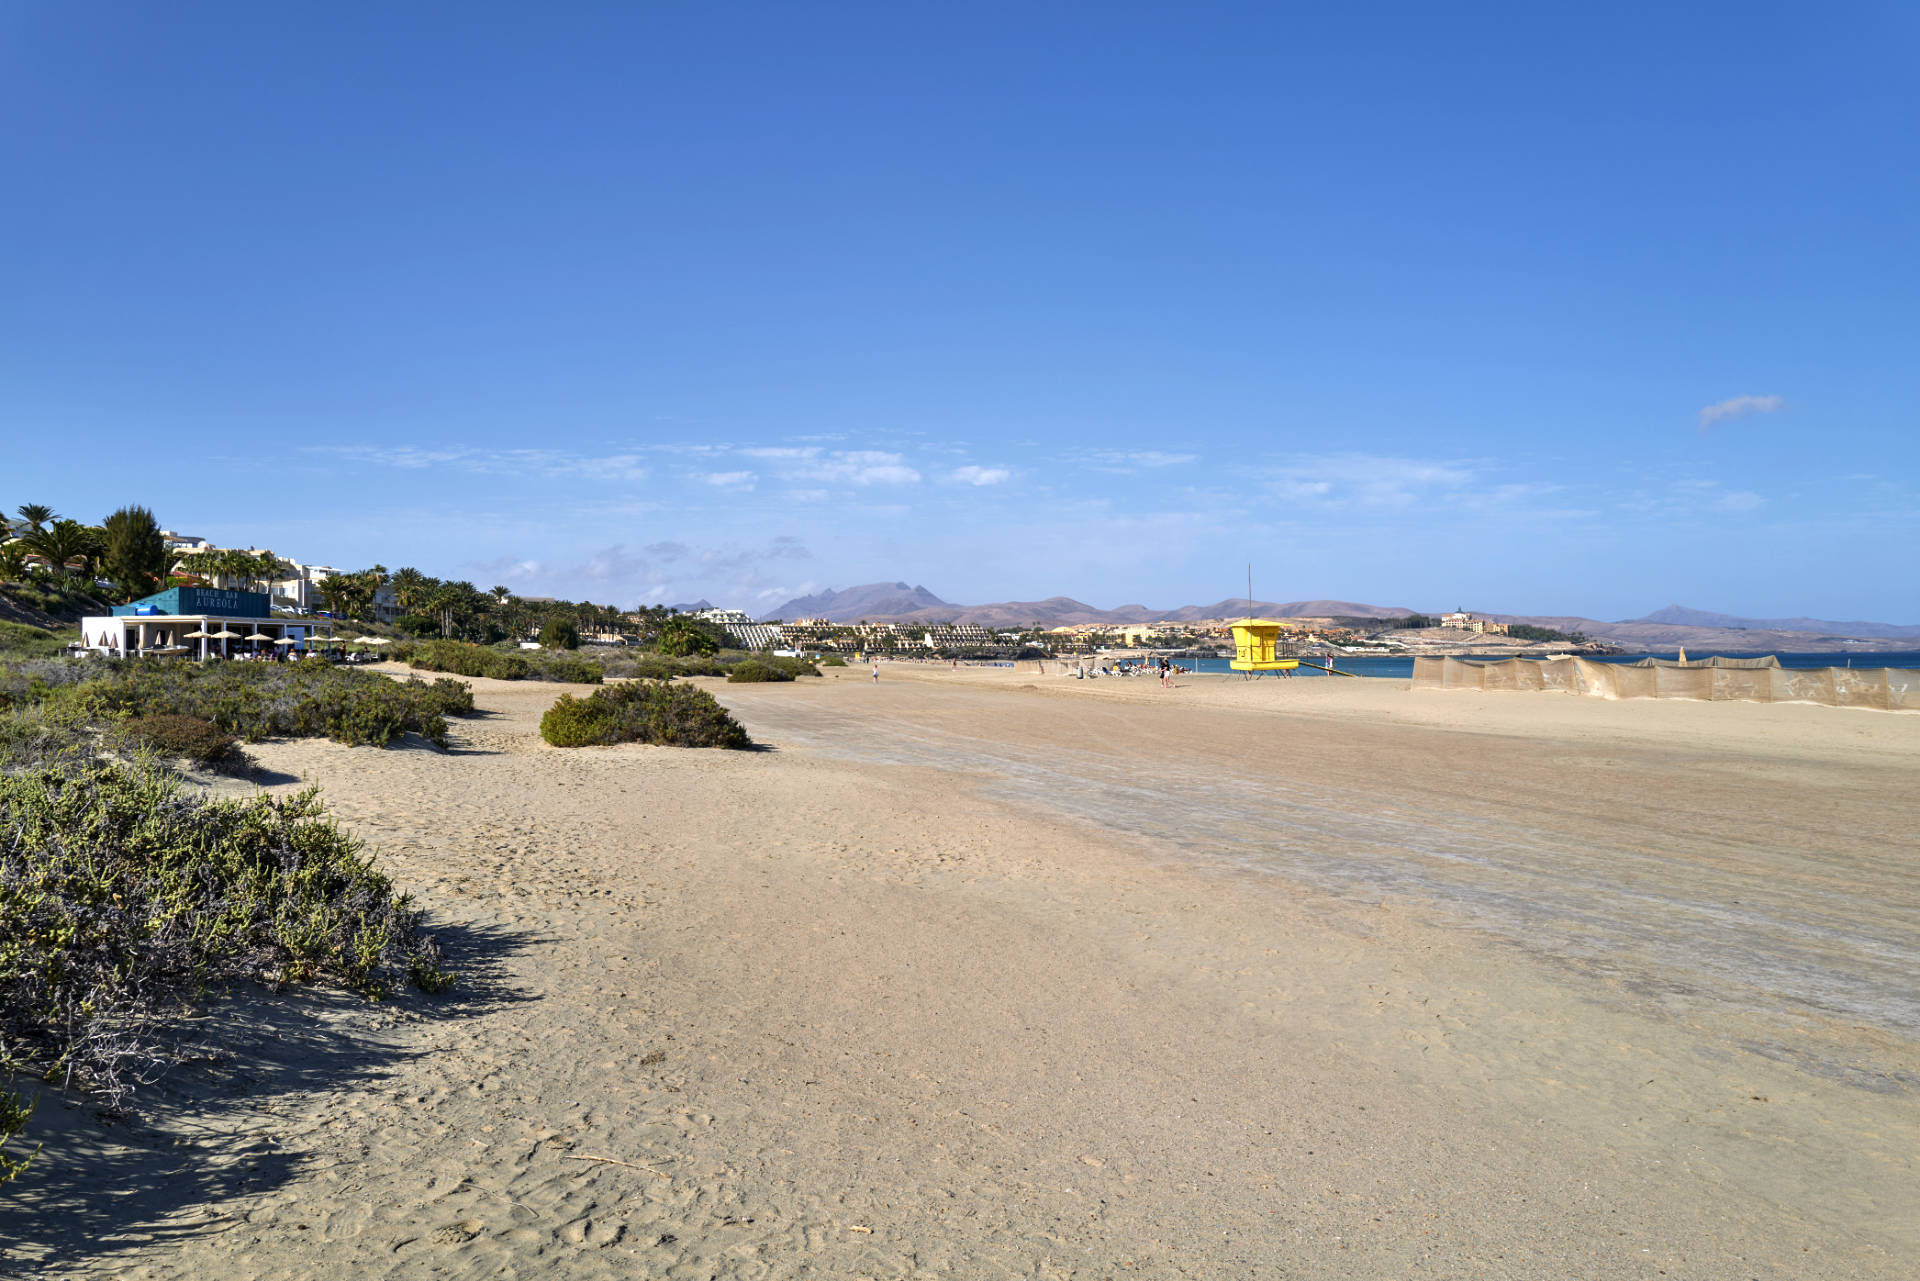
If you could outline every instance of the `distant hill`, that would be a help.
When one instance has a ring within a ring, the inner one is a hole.
[[[1403,607],[1387,607],[1343,601],[1313,600],[1281,603],[1255,601],[1253,607],[1256,616],[1290,618],[1327,618],[1342,617],[1377,619],[1408,616],[1418,611]],[[1230,598],[1207,606],[1188,606],[1169,612],[1155,614],[1151,617],[1183,621],[1214,618],[1235,618],[1245,616],[1248,606],[1245,598]]]
[[[1499,622],[1529,624],[1569,633],[1578,632],[1629,651],[1669,651],[1682,646],[1695,653],[1742,651],[1769,652],[1818,652],[1844,649],[1891,650],[1914,648],[1913,640],[1897,636],[1869,636],[1846,630],[1808,630],[1756,627],[1721,627],[1641,620],[1614,622],[1574,616],[1529,616],[1488,613],[1484,616]],[[1851,624],[1822,624],[1828,628],[1849,628]]]
[[[1209,606],[1186,606],[1166,611],[1132,603],[1105,610],[1069,597],[963,606],[947,602],[924,589],[901,582],[872,584],[798,598],[783,605],[765,617],[791,620],[802,617],[821,617],[836,621],[915,622],[956,621],[991,627],[1041,626],[1052,627],[1093,624],[1135,624],[1161,620],[1186,621],[1243,616],[1249,607],[1244,599],[1228,599]],[[1388,618],[1413,613],[1410,609],[1321,600],[1280,603],[1255,601],[1252,609],[1259,616]]]
[[[705,597],[696,602],[676,604],[669,607],[672,611],[680,613],[690,613],[715,608]]]
[[[1801,617],[1781,619],[1755,619],[1697,610],[1677,605],[1672,605],[1640,618],[1626,621],[1633,623],[1662,624],[1735,630],[1803,632],[1866,638],[1920,639],[1920,625],[1898,625],[1885,623],[1853,621],[1841,622]]]
[[[940,611],[939,618],[949,618],[957,608],[934,595],[923,586],[910,586],[904,582],[866,584],[837,591],[830,589],[819,593],[790,600],[763,617],[792,620],[804,617],[820,617],[835,622],[852,622],[864,619],[877,621],[910,618],[929,610]]]

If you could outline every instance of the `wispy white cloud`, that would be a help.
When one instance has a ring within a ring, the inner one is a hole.
[[[1786,403],[1783,397],[1778,395],[1740,395],[1706,406],[1699,411],[1699,427],[1704,432],[1719,423],[1758,414],[1774,413],[1784,408]]]
[[[414,446],[323,445],[302,447],[302,452],[381,467],[410,470],[446,467],[478,474],[586,478],[619,481],[643,480],[649,473],[640,454],[632,452],[594,455],[558,450],[446,448]]]
[[[743,490],[749,490],[755,487],[758,478],[755,472],[741,470],[735,471],[708,473],[702,478],[706,484],[720,488]]]
[[[976,465],[967,465],[955,469],[949,473],[947,478],[955,483],[977,486],[989,486],[1003,483],[1012,477],[1010,469],[1003,467],[984,467]]]
[[[1133,451],[1097,451],[1091,455],[1101,466],[1103,470],[1130,472],[1142,469],[1156,469],[1187,464],[1197,461],[1197,455],[1186,453],[1174,453],[1157,450],[1137,450]]]
[[[1459,463],[1354,453],[1320,457],[1301,458],[1268,470],[1270,487],[1279,497],[1301,504],[1341,508],[1398,509],[1466,492],[1476,479],[1473,469]]]
[[[1719,496],[1713,505],[1718,510],[1731,513],[1741,513],[1753,511],[1764,505],[1765,501],[1759,494],[1749,491],[1732,491]]]
[[[905,462],[901,454],[872,450],[836,451],[824,457],[811,461],[794,473],[802,478],[825,482],[850,484],[858,486],[916,484],[922,479],[921,474]]]
[[[818,456],[822,451],[816,446],[789,447],[752,447],[742,448],[735,451],[742,456],[762,459],[775,460],[810,459]]]

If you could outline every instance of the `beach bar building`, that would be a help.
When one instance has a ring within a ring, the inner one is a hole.
[[[113,606],[110,616],[93,616],[82,619],[82,647],[109,656],[170,656],[206,659],[286,652],[291,655],[306,653],[331,630],[327,620],[275,618],[265,593],[183,586],[172,588],[125,605]]]

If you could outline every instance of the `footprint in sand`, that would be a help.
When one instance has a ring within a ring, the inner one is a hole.
[[[484,1226],[480,1221],[468,1219],[456,1221],[441,1227],[433,1235],[433,1240],[438,1244],[457,1245],[470,1241],[480,1233]]]

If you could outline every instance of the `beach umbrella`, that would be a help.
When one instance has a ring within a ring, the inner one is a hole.
[[[283,637],[272,642],[276,645],[294,645],[300,643],[293,638]]]
[[[187,639],[201,639],[212,638],[217,634],[206,631],[203,627],[184,634]]]
[[[241,634],[233,631],[223,626],[222,630],[216,633],[212,633],[210,638],[225,639],[238,639],[242,638]]]

